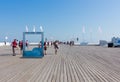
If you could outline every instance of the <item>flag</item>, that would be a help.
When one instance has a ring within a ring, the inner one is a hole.
[[[28,26],[26,24],[26,32],[28,32]]]
[[[40,27],[40,31],[43,32],[43,29],[41,25]]]
[[[35,32],[35,26],[33,26],[33,32]]]

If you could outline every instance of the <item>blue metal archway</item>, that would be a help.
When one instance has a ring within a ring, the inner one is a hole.
[[[44,33],[42,32],[23,32],[23,57],[28,58],[40,58],[44,57]],[[26,48],[26,35],[41,35],[40,39],[41,37],[41,42],[40,40],[41,43],[41,47],[35,47],[31,50],[27,51]]]

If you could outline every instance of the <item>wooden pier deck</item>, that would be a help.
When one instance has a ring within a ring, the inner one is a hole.
[[[9,47],[0,47],[0,82],[120,82],[120,48],[111,48],[96,46],[74,46],[70,47],[70,46],[61,45],[57,55],[54,54],[54,50],[51,46],[51,48],[48,48],[47,55],[46,55],[42,58],[22,58],[22,56],[18,54],[16,55],[18,56],[12,56],[11,48]]]

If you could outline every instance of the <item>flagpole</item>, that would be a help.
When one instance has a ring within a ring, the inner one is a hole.
[[[92,39],[92,30],[90,30],[90,41],[93,42]]]
[[[83,37],[83,43],[85,40],[84,36],[85,32],[85,29],[84,25],[82,29]]]
[[[100,26],[98,28],[99,37],[99,41],[101,38],[102,30]]]

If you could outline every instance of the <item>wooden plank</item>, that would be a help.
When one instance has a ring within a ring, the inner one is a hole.
[[[41,59],[32,58],[28,59],[21,58],[21,55],[14,56],[10,55],[6,55],[6,53],[10,53],[12,54],[11,51],[11,47],[6,47],[0,48],[1,53],[0,54],[0,82],[119,82],[120,80],[120,61],[119,48],[110,48],[95,46],[68,46],[62,45],[60,47],[57,55],[54,54],[54,49],[53,47],[49,47],[47,53],[49,55],[45,55],[45,57]]]

